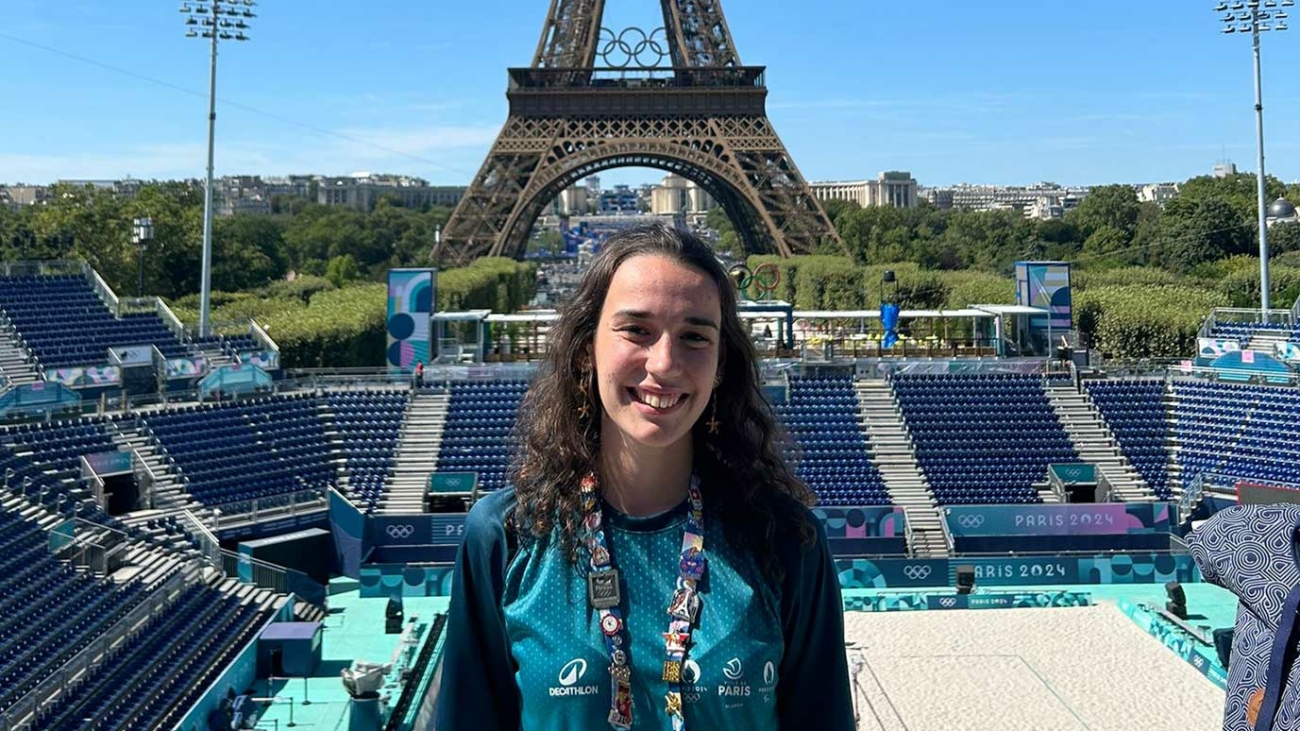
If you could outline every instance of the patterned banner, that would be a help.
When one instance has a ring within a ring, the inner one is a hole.
[[[113,386],[121,383],[121,368],[116,366],[105,366],[101,367],[74,367],[55,369],[46,369],[46,381],[60,383],[75,388]]]
[[[894,538],[906,536],[906,517],[903,508],[888,506],[833,508],[816,508],[811,512],[824,522],[828,538]]]
[[[1051,322],[1050,329],[1064,331],[1072,328],[1072,298],[1070,282],[1070,264],[1063,262],[1017,262],[1015,266],[1017,305],[1041,308],[1050,312]],[[1030,328],[1036,332],[1048,330],[1048,317],[1030,317]]]
[[[187,378],[196,378],[202,376],[206,369],[206,358],[201,357],[194,357],[172,358],[165,361],[166,379]]]
[[[418,363],[429,364],[431,359],[432,318],[436,286],[434,269],[394,269],[389,271],[387,306],[387,338],[386,361],[390,371],[409,372]]]
[[[1198,355],[1203,358],[1208,358],[1212,359],[1226,354],[1232,352],[1236,352],[1241,350],[1241,343],[1237,340],[1228,339],[1198,338],[1197,342],[1198,346]]]
[[[1103,503],[1099,504],[951,506],[944,509],[950,533],[956,537],[1114,535],[1158,534],[1170,532],[1170,503]]]
[[[266,371],[273,371],[279,369],[280,365],[280,356],[279,352],[267,350],[268,351],[257,351],[241,354],[241,358],[244,363],[258,367]]]
[[[1018,593],[961,595],[953,594],[898,594],[894,593],[869,596],[849,596],[844,598],[844,611],[877,612],[971,609],[1026,608],[1087,606],[1091,605],[1091,595],[1085,592],[1065,591],[1043,591]]]
[[[1300,360],[1300,343],[1288,341],[1286,342],[1275,342],[1275,353],[1278,358],[1285,361],[1295,361]]]

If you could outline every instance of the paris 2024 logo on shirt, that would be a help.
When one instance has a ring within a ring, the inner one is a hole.
[[[565,664],[560,670],[557,676],[558,685],[549,686],[549,696],[554,697],[583,696],[594,695],[599,692],[599,686],[594,684],[582,685],[588,669],[588,664],[586,660],[581,658],[574,658]]]
[[[716,685],[716,696],[732,699],[750,698],[756,695],[766,702],[772,700],[776,682],[776,668],[774,662],[769,660],[763,664],[761,674],[761,684],[756,685],[746,674],[746,668],[743,661],[738,657],[732,657],[724,663],[721,672],[725,682]],[[741,704],[727,702],[726,707],[735,707]]]

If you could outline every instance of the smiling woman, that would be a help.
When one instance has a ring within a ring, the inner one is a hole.
[[[761,394],[757,355],[737,316],[737,295],[710,248],[689,234],[661,227],[628,230],[609,241],[583,277],[575,296],[551,332],[549,357],[521,407],[513,486],[484,497],[470,512],[457,565],[439,701],[438,729],[598,729],[603,728],[852,729],[839,582],[823,530],[808,511],[812,493],[791,474],[774,447],[774,419]]]

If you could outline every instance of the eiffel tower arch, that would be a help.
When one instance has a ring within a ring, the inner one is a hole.
[[[441,266],[460,266],[479,256],[523,257],[533,223],[550,201],[578,180],[606,169],[631,166],[660,168],[696,182],[724,208],[749,253],[807,254],[826,241],[843,243],[766,116],[765,68],[741,65],[718,0],[660,0],[665,26],[650,33],[632,27],[616,33],[601,26],[605,0],[553,0],[531,67],[509,69],[509,116],[481,168],[445,228],[433,256]]]

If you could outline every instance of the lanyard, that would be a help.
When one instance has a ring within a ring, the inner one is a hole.
[[[611,705],[608,721],[613,729],[630,729],[633,725],[631,670],[627,655],[630,644],[622,614],[619,572],[613,565],[606,540],[595,475],[588,475],[580,481],[582,507],[584,512],[584,540],[590,556],[590,571],[588,575],[588,596],[590,604],[599,611],[601,629],[610,659]],[[661,677],[668,685],[665,701],[665,712],[671,720],[673,731],[685,731],[681,687],[682,667],[700,607],[697,584],[703,575],[706,562],[703,551],[703,506],[697,478],[692,474],[689,490],[690,510],[683,536],[679,571],[674,592],[667,608],[670,618],[668,631],[664,633],[665,651]]]

